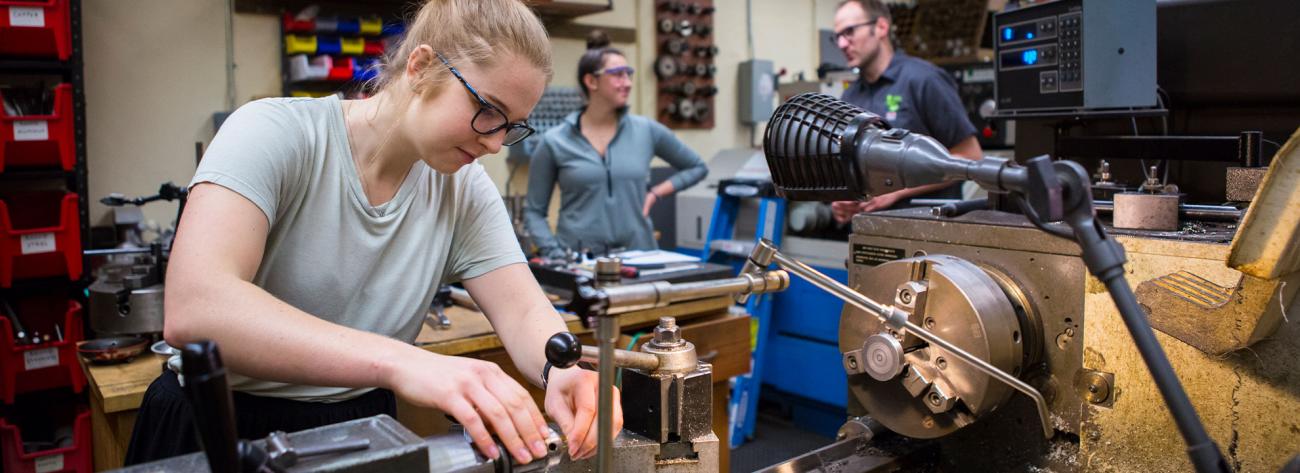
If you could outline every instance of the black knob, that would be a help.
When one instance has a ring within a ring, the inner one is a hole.
[[[582,353],[581,344],[575,335],[570,332],[559,332],[548,339],[545,348],[545,355],[547,360],[554,366],[558,368],[567,368],[576,365],[581,358]]]

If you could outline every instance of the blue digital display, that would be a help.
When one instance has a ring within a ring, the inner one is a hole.
[[[1031,48],[1023,50],[1005,52],[1000,55],[1000,68],[1030,67],[1044,65],[1049,66],[1056,62],[1044,57],[1043,48]]]
[[[1005,27],[1001,28],[1001,42],[1004,43],[1019,41],[1032,40],[1039,37],[1038,27],[1037,23],[1027,23],[1023,24]]]

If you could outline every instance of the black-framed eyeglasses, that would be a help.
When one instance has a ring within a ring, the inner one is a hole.
[[[505,129],[506,133],[503,145],[508,146],[516,144],[535,133],[535,129],[528,125],[527,121],[516,123],[510,123],[505,113],[497,107],[484,99],[465,79],[459,71],[440,53],[435,53],[438,58],[464,86],[480,104],[480,108],[474,116],[471,122],[471,126],[474,131],[483,135],[491,135]]]
[[[838,46],[841,38],[846,39],[855,34],[857,28],[874,25],[878,22],[879,18],[877,18],[872,20],[865,22],[848,26],[839,31],[834,33],[829,39],[829,42],[833,45]]]

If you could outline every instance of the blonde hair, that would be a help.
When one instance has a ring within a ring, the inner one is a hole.
[[[492,65],[495,61],[509,53],[516,55],[542,71],[548,83],[552,76],[551,50],[548,36],[539,19],[528,6],[518,0],[427,0],[409,22],[405,36],[398,47],[390,49],[384,60],[383,70],[373,85],[375,90],[385,91],[402,78],[412,51],[426,44],[453,64],[471,63],[481,67]],[[441,89],[449,81],[454,80],[449,70],[436,58],[410,84],[412,90],[429,94]]]

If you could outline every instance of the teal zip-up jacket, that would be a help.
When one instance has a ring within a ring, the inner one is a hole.
[[[677,192],[700,182],[707,174],[707,168],[697,153],[690,149],[662,124],[645,117],[625,113],[620,116],[615,134],[602,158],[580,131],[580,112],[573,112],[563,122],[544,134],[531,159],[525,215],[526,227],[536,245],[544,250],[553,248],[590,249],[596,251],[620,248],[640,250],[657,249],[651,222],[642,213],[648,188],[651,161],[657,155],[679,171],[669,178]],[[546,218],[553,189],[557,182],[561,193],[559,214],[556,232],[552,233]]]

